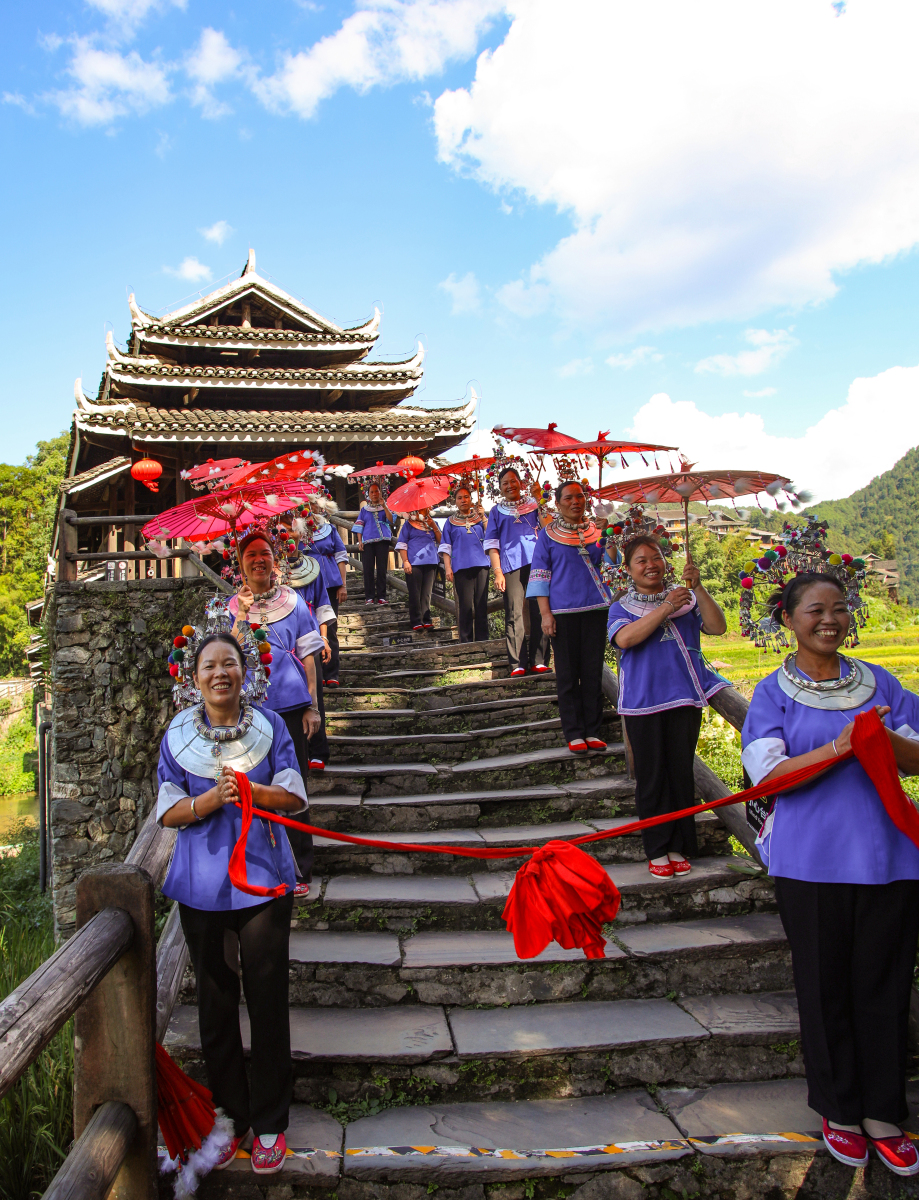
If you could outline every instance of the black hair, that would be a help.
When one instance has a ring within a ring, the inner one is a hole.
[[[798,607],[805,591],[814,584],[827,583],[836,588],[845,599],[846,589],[840,580],[829,573],[809,571],[794,576],[782,589],[778,589],[771,594],[767,602],[767,608],[770,615],[774,617],[779,624],[783,624],[781,615],[783,611],[790,614]]]
[[[472,488],[466,482],[461,482],[454,488],[454,495],[458,495],[459,491],[465,491],[469,494],[471,499],[472,493]]]
[[[197,673],[199,658],[207,646],[215,642],[222,642],[231,645],[238,655],[243,672],[245,673],[247,667],[245,655],[237,639],[228,633],[214,633],[204,638],[196,649],[193,660],[193,673]]]
[[[658,539],[651,535],[643,534],[635,537],[628,542],[624,548],[623,553],[624,565],[629,566],[633,556],[639,547],[643,545],[655,548],[660,552],[662,557],[664,557],[663,550]]]
[[[578,486],[583,495],[584,490],[582,484],[577,480],[567,480],[560,483],[556,488],[554,494],[556,503],[559,503],[565,488],[571,486]]]
[[[503,468],[498,475],[498,483],[499,487],[505,475],[512,471],[522,483],[519,470],[514,465],[510,465]]]
[[[263,530],[255,530],[238,540],[237,552],[240,563],[245,551],[251,543],[260,540],[265,542],[268,546],[273,558],[276,558],[276,551],[268,535]]]

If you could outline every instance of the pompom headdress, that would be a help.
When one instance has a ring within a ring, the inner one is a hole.
[[[657,516],[653,517],[646,513],[643,505],[637,503],[630,506],[626,512],[611,513],[606,522],[604,533],[606,540],[606,553],[601,572],[606,582],[613,588],[627,588],[631,581],[624,564],[624,552],[630,542],[640,536],[653,536],[658,542],[667,564],[663,584],[671,587],[676,579],[672,558],[675,550],[681,549],[680,543],[672,541]]]
[[[173,640],[173,646],[168,658],[168,670],[174,680],[173,699],[177,709],[181,710],[201,702],[201,693],[195,685],[192,671],[196,651],[205,639],[214,634],[232,634],[234,619],[228,608],[227,599],[220,595],[216,595],[206,604],[201,625],[186,625]],[[270,664],[272,660],[266,630],[241,621],[236,638],[244,655],[248,672],[242,692],[242,699],[251,704],[261,704],[267,695]]]

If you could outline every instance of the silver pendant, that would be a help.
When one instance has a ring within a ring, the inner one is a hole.
[[[811,708],[833,711],[840,711],[861,707],[873,697],[877,688],[876,680],[868,665],[859,660],[846,658],[851,667],[851,683],[846,687],[831,691],[814,691],[798,685],[780,669],[775,673],[781,690],[794,701]]]

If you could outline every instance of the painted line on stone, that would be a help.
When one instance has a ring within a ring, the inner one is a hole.
[[[720,1135],[696,1136],[688,1136],[687,1141],[692,1145],[714,1146],[769,1142],[778,1143],[792,1142],[799,1143],[811,1143],[822,1142],[822,1132],[806,1133],[786,1132],[788,1133],[739,1133]]]
[[[536,1158],[568,1158],[601,1154],[614,1155],[623,1153],[669,1151],[688,1148],[685,1140],[666,1140],[662,1141],[638,1141],[589,1146],[532,1150],[521,1150],[455,1146],[354,1147],[345,1150],[345,1157],[415,1157],[490,1158],[521,1160]]]

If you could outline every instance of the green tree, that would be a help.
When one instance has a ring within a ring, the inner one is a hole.
[[[875,554],[880,558],[884,560],[891,560],[896,558],[897,554],[897,545],[894,537],[889,531],[885,531],[869,541],[867,547],[868,552]]]

